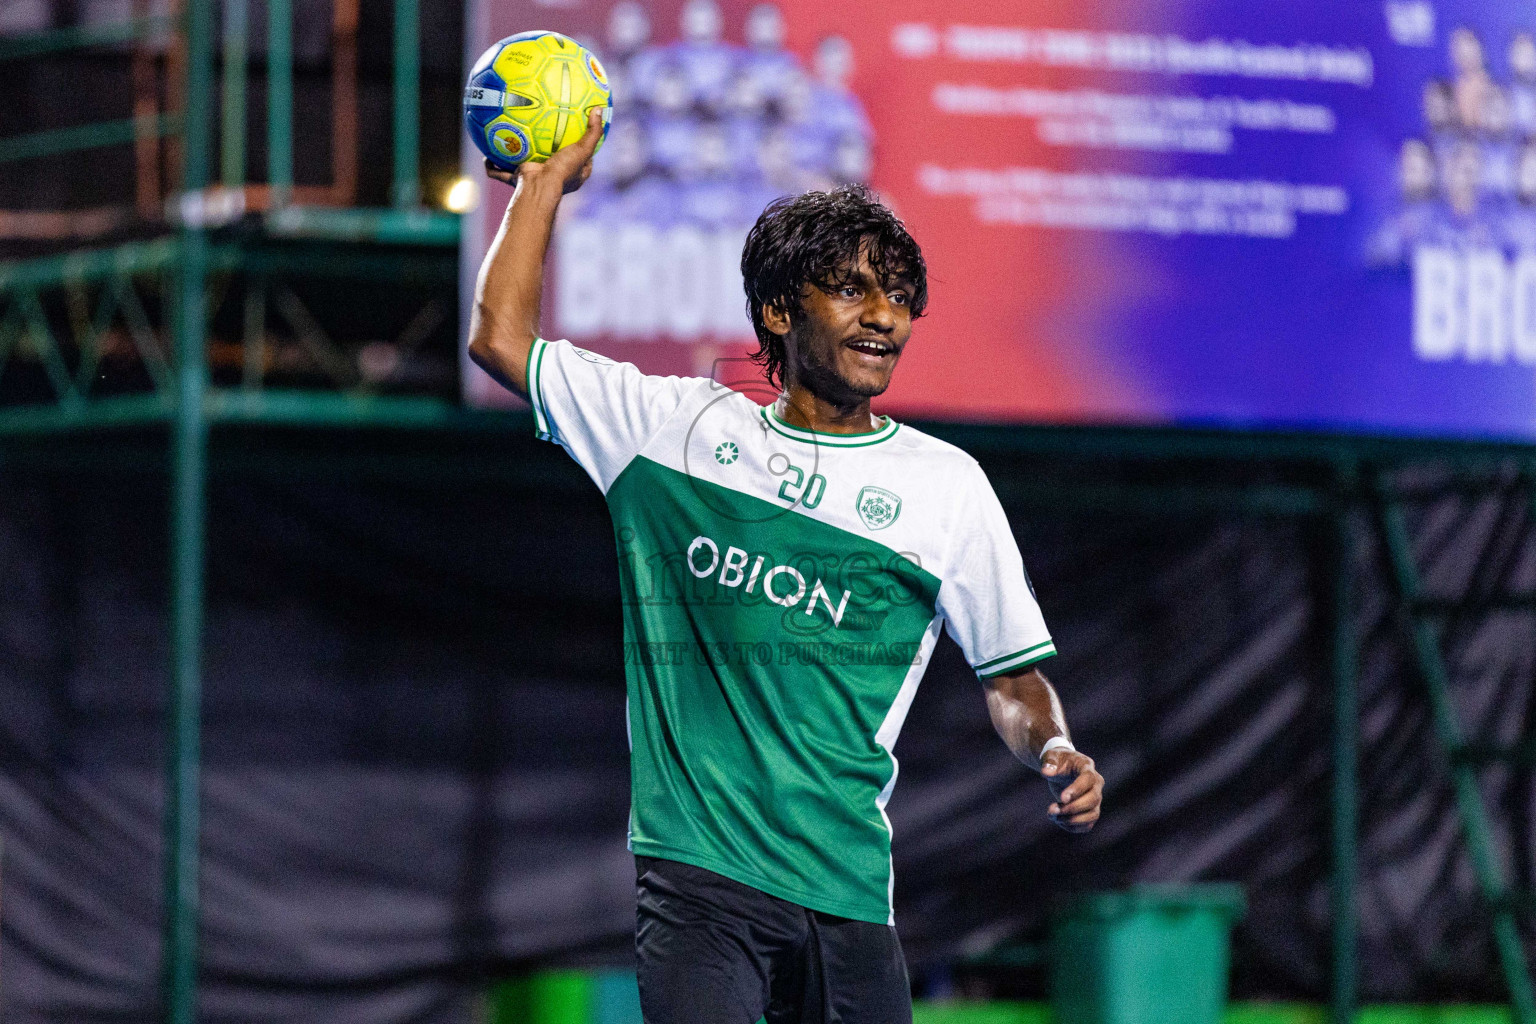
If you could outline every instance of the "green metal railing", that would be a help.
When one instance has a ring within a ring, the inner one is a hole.
[[[0,164],[126,144],[143,134],[162,137],[180,134],[181,120],[176,114],[161,114],[144,124],[135,118],[81,125],[43,131],[0,139]]]
[[[161,137],[180,133],[180,120],[174,115],[161,115],[147,124],[133,118],[53,129],[0,139],[0,163],[33,159],[118,145],[133,141],[140,133]],[[176,20],[166,15],[138,17],[121,23],[77,26],[0,39],[0,63],[108,46],[131,44],[163,36],[178,27]]]
[[[268,115],[268,181],[272,191],[272,202],[275,207],[285,204],[293,186],[293,15],[292,0],[268,0],[268,84],[267,93]]]
[[[4,38],[0,38],[0,62],[29,58],[105,46],[121,45],[161,36],[179,28],[176,19],[163,15],[140,17],[117,23],[76,26]]]
[[[1515,911],[1532,902],[1530,895],[1512,890],[1496,847],[1495,830],[1478,785],[1478,769],[1488,764],[1517,763],[1523,759],[1528,741],[1504,748],[1468,745],[1452,697],[1453,681],[1436,631],[1437,604],[1463,610],[1530,609],[1536,605],[1536,594],[1507,594],[1472,602],[1424,602],[1404,510],[1384,475],[1375,480],[1373,503],[1398,604],[1399,617],[1428,700],[1435,736],[1447,757],[1458,813],[1482,897],[1491,916],[1494,945],[1510,996],[1516,1024],[1536,1024],[1536,997]],[[1531,466],[1524,483],[1531,488],[1532,510],[1536,515],[1536,467]]]
[[[223,185],[233,188],[244,184],[246,171],[247,72],[249,29],[248,0],[226,0],[223,7],[224,19],[221,46],[222,69],[221,98],[221,113],[220,178]]]
[[[1333,873],[1331,889],[1333,970],[1330,1007],[1332,1024],[1352,1024],[1359,1004],[1358,952],[1359,922],[1358,893],[1359,770],[1358,765],[1359,704],[1357,687],[1358,643],[1355,635],[1353,580],[1356,543],[1351,512],[1359,474],[1354,463],[1341,460],[1335,467],[1327,550],[1329,573],[1330,670],[1333,695],[1333,751],[1331,836]]]
[[[168,237],[0,265],[0,376],[25,350],[41,364],[52,400],[31,406],[0,408],[0,438],[23,439],[62,432],[158,424],[168,430],[171,487],[170,690],[168,733],[163,971],[163,1018],[173,1024],[191,1024],[197,1018],[200,728],[208,437],[214,422],[246,422],[442,424],[458,413],[442,400],[381,397],[377,395],[267,392],[258,367],[247,366],[246,387],[235,393],[211,388],[208,355],[210,279],[214,274],[303,272],[303,253],[272,254],[238,240],[215,242],[203,217],[193,215]],[[111,25],[79,26],[0,40],[0,62],[38,58],[96,47],[134,44],[180,32],[185,43],[185,111],[47,129],[0,140],[0,165],[155,139],[182,137],[182,192],[195,198],[215,183],[234,190],[248,185],[246,148],[249,41],[249,0],[225,0],[222,5],[191,0],[180,18],[142,17]],[[442,246],[449,261],[457,239],[457,218],[421,209],[419,175],[420,36],[418,0],[396,0],[394,5],[393,162],[391,210],[308,209],[294,205],[294,67],[292,0],[269,0],[266,98],[270,234],[281,238]],[[126,333],[150,382],[147,393],[98,397],[92,391],[109,327]],[[374,253],[346,261],[355,272],[421,276],[421,256]],[[171,344],[166,346],[151,323],[140,293],[147,283],[167,297]],[[434,266],[425,270],[451,288],[454,275]],[[57,330],[57,309],[67,310],[68,330]],[[222,132],[212,135],[216,101],[222,116]],[[222,32],[214,22],[222,7]]]
[[[166,837],[166,930],[164,943],[165,1001],[167,1024],[192,1024],[196,1021],[199,917],[201,719],[207,453],[209,428],[203,409],[208,384],[207,325],[204,296],[210,261],[206,231],[189,223],[179,230],[180,262],[174,279],[173,332],[175,341],[174,396],[171,449],[171,686]],[[213,4],[189,2],[186,34],[188,54],[184,189],[196,194],[209,184],[213,72]]]
[[[417,156],[419,148],[420,43],[419,30],[419,0],[395,0],[393,108],[394,112],[393,203],[397,209],[412,209],[420,203],[419,166]]]
[[[399,210],[416,210],[420,203],[420,53],[419,0],[394,0],[392,119],[392,205]],[[294,83],[293,0],[269,0],[267,7],[267,179],[275,206],[290,201],[294,185]],[[249,0],[223,0],[223,29],[219,44],[222,67],[221,85],[220,184],[233,188],[247,184],[246,133],[249,21]],[[144,134],[162,138],[182,134],[182,118],[169,112],[147,122],[131,118],[81,124],[0,139],[0,163],[29,160],[125,144]],[[126,45],[162,37],[168,32],[188,27],[167,16],[149,16],[115,24],[70,27],[0,40],[0,63],[106,46]],[[213,14],[209,3],[190,3],[187,8],[193,18]],[[188,55],[212,58],[212,36],[201,55],[193,53],[189,32]],[[192,99],[189,64],[188,103]],[[210,62],[209,89],[213,82]]]

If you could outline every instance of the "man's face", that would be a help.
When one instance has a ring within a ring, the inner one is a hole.
[[[914,288],[911,282],[900,278],[882,283],[870,266],[866,254],[861,252],[858,263],[828,290],[809,284],[802,291],[801,314],[778,322],[786,328],[786,383],[802,384],[816,396],[834,404],[847,405],[879,395],[886,390],[912,328],[911,301]]]

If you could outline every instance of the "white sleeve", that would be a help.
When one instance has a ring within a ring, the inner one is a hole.
[[[621,363],[575,346],[569,342],[537,339],[529,352],[526,380],[538,437],[562,445],[605,494],[616,478],[679,407],[690,387],[700,382],[693,378],[645,376],[631,363]]]
[[[1056,653],[1003,509],[984,473],[974,464],[965,485],[958,489],[963,496],[951,550],[957,553],[939,589],[938,606],[948,629],[976,673],[983,678],[1023,669]]]

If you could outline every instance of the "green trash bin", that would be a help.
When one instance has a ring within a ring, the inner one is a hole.
[[[1230,928],[1245,909],[1242,888],[1234,884],[1141,885],[1128,890],[1082,894],[1062,904],[1052,923],[1050,977],[1057,1024],[1221,1024],[1227,996]]]
[[[618,970],[546,970],[506,980],[493,985],[488,996],[483,1024],[642,1024],[635,972]]]

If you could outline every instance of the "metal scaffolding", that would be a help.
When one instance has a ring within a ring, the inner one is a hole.
[[[295,276],[413,280],[450,295],[456,281],[458,218],[420,206],[419,149],[420,57],[417,0],[394,3],[393,206],[385,209],[353,209],[357,183],[356,46],[359,0],[336,0],[333,30],[333,182],[327,187],[294,186],[293,0],[268,0],[266,183],[246,180],[247,0],[224,0],[222,39],[216,31],[217,4],[186,2],[171,17],[141,14],[122,24],[72,27],[0,40],[0,63],[107,46],[134,47],[135,117],[0,138],[0,164],[133,143],[139,225],[164,225],[152,237],[105,248],[86,247],[0,265],[0,374],[26,361],[40,366],[50,394],[42,400],[0,407],[0,456],[40,439],[66,437],[103,439],[140,429],[164,438],[171,489],[170,684],[165,836],[164,1018],[174,1024],[191,1024],[196,1015],[198,922],[200,729],[206,499],[210,436],[223,425],[398,427],[481,422],[441,398],[379,395],[281,279]],[[284,317],[332,385],[323,391],[266,387],[266,315],[269,305]],[[237,275],[245,281],[240,386],[213,387],[210,372],[210,326]],[[142,372],[144,387],[114,394],[96,394],[97,370],[123,339]],[[10,219],[59,238],[76,238],[80,225],[119,227],[125,216],[33,213]],[[160,167],[167,154],[181,186],[162,198]],[[167,92],[181,109],[159,110],[159,63],[167,67]],[[435,322],[418,316],[401,344],[418,343]],[[216,98],[222,110],[217,184],[213,164]],[[440,297],[423,310],[439,320],[448,314]]]
[[[529,429],[525,414],[476,412],[439,397],[382,394],[328,338],[287,279],[416,281],[440,297],[402,330],[401,346],[417,342],[457,285],[458,218],[420,207],[418,0],[394,0],[393,177],[390,208],[355,209],[357,171],[355,97],[358,0],[336,0],[333,27],[333,180],[329,186],[299,186],[293,179],[293,0],[268,0],[266,181],[247,182],[248,16],[246,0],[224,0],[221,33],[213,4],[191,2],[168,19],[142,14],[121,25],[70,28],[0,41],[0,61],[28,59],[85,47],[145,44],[173,33],[164,64],[182,78],[171,110],[141,97],[132,119],[0,139],[0,163],[133,142],[141,218],[172,210],[174,224],[153,237],[105,248],[88,247],[0,265],[0,374],[25,359],[48,390],[37,401],[0,406],[0,458],[46,460],[94,446],[107,450],[125,437],[152,437],[171,482],[170,712],[167,774],[164,1017],[174,1024],[195,1020],[197,979],[200,731],[206,485],[220,433],[256,428],[391,432],[436,442]],[[1453,771],[1460,807],[1520,1024],[1536,1024],[1525,961],[1510,913],[1516,903],[1489,848],[1486,812],[1469,775],[1484,754],[1461,742],[1445,696],[1451,682],[1426,619],[1437,611],[1420,596],[1390,471],[1428,461],[1497,480],[1512,462],[1536,480],[1536,446],[1162,429],[936,426],[931,430],[984,458],[1050,460],[1070,486],[1022,473],[995,476],[1004,503],[1046,501],[1055,511],[1171,516],[1298,518],[1316,523],[1330,540],[1320,578],[1329,581],[1333,694],[1333,1021],[1352,1021],[1357,1001],[1358,716],[1352,591],[1363,531],[1375,523],[1385,541],[1415,656]],[[285,319],[326,384],[306,389],[269,387],[268,314]],[[216,385],[211,370],[212,323],[222,310],[239,324],[237,380]],[[456,463],[453,472],[523,481],[537,468],[486,445],[481,461]],[[102,360],[112,353],[133,358],[143,385],[105,395],[93,390]],[[336,452],[325,464],[349,473],[377,467],[377,455]],[[169,142],[180,187],[162,204],[159,165]],[[135,81],[153,75],[151,61],[135,57]],[[388,455],[405,474],[422,471],[404,455]],[[1536,607],[1531,595],[1507,595],[1510,607]],[[216,101],[222,130],[214,138]]]

